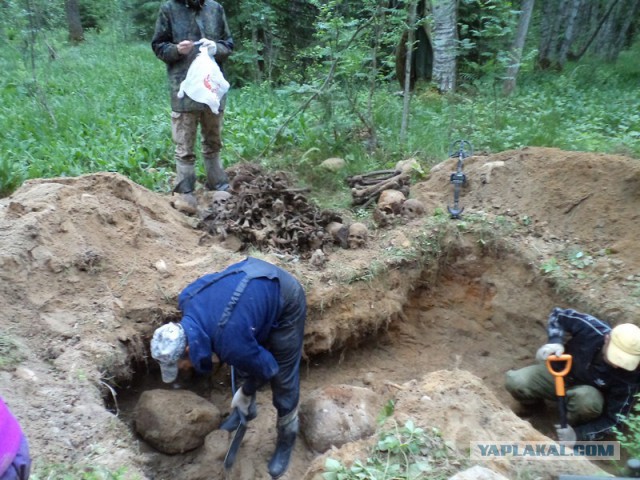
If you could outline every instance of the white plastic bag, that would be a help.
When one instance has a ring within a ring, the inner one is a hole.
[[[218,114],[221,100],[224,95],[229,89],[230,85],[224,77],[217,63],[208,53],[208,47],[214,43],[206,39],[202,39],[197,57],[190,66],[185,79],[181,83],[177,96],[182,99],[185,94],[193,100],[208,105],[214,114]]]

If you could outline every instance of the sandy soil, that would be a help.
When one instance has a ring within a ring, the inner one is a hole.
[[[39,469],[56,464],[126,467],[127,476],[152,479],[187,478],[220,478],[221,462],[198,451],[176,456],[161,455],[140,441],[130,430],[131,410],[141,390],[158,387],[158,370],[148,356],[148,341],[155,327],[177,315],[175,298],[184,285],[204,273],[218,270],[248,254],[261,256],[292,271],[305,286],[309,301],[302,394],[332,383],[366,386],[387,398],[398,398],[417,384],[428,390],[433,382],[432,372],[447,371],[452,385],[465,384],[465,389],[450,389],[451,406],[478,403],[477,413],[459,415],[455,431],[444,413],[439,417],[428,408],[423,415],[413,407],[399,412],[440,428],[455,441],[459,428],[478,429],[484,408],[500,413],[501,422],[490,426],[494,436],[532,426],[510,413],[515,406],[502,389],[503,372],[530,363],[536,348],[545,340],[544,323],[553,306],[577,308],[612,322],[637,322],[640,293],[640,258],[635,247],[640,229],[640,164],[631,158],[534,148],[466,159],[467,184],[459,201],[465,209],[461,221],[438,214],[454,201],[449,176],[456,166],[453,158],[433,168],[428,178],[412,185],[410,194],[427,205],[426,217],[377,229],[370,220],[371,236],[366,250],[325,247],[328,262],[321,268],[293,256],[253,250],[234,252],[195,229],[195,221],[170,207],[170,197],[150,192],[118,174],[106,173],[73,178],[28,181],[11,197],[0,200],[0,393],[24,425]],[[247,434],[237,478],[268,478],[265,468],[276,437],[268,390],[259,395],[260,415]],[[211,381],[195,380],[187,385],[226,411],[230,398],[227,372],[223,370]],[[288,478],[313,478],[320,458],[299,441]],[[362,449],[350,446],[341,454],[347,461],[363,454]],[[511,478],[523,478],[517,465],[499,466]],[[568,465],[554,469],[587,471],[593,467]],[[533,466],[544,479],[553,469]],[[535,423],[546,435],[549,422]]]

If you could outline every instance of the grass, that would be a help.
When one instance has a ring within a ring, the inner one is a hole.
[[[16,342],[10,337],[3,333],[0,333],[0,370],[12,370],[24,359],[24,355],[21,352]]]
[[[301,181],[314,187],[314,195],[332,206],[346,206],[349,201],[344,176],[393,166],[399,160],[414,155],[426,168],[447,158],[449,142],[463,138],[471,141],[476,151],[495,152],[527,146],[545,146],[565,149],[626,154],[640,158],[640,99],[637,95],[639,45],[624,53],[616,65],[594,64],[568,65],[562,74],[523,72],[516,94],[508,98],[500,97],[498,86],[487,82],[461,86],[458,94],[439,96],[429,85],[419,85],[412,97],[410,122],[406,145],[398,142],[403,99],[395,93],[395,82],[380,86],[373,108],[379,142],[378,149],[369,154],[358,118],[337,99],[323,98],[298,115],[291,115],[310,94],[299,84],[276,88],[266,85],[253,85],[231,90],[225,115],[224,158],[227,165],[242,161],[258,161],[269,169],[295,170]],[[48,59],[45,45],[36,44],[33,64],[18,44],[7,44],[0,54],[0,67],[12,73],[0,79],[0,196],[7,196],[27,178],[77,175],[99,171],[116,171],[153,190],[169,191],[173,164],[165,68],[146,43],[120,43],[115,36],[90,34],[82,45],[73,48],[62,41],[53,42],[58,54],[56,60]],[[340,156],[346,160],[346,169],[338,174],[325,172],[317,166],[329,156]],[[287,123],[280,136],[273,137]]]
[[[33,480],[124,480],[129,478],[124,467],[114,471],[100,467],[86,467],[66,465],[49,465],[36,469],[29,478]]]

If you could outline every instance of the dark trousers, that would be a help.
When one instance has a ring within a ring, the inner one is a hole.
[[[31,463],[31,459],[29,453],[28,443],[24,435],[21,440],[20,446],[16,456],[6,472],[0,475],[0,480],[26,480],[30,477]]]
[[[276,360],[279,366],[279,372],[270,380],[274,406],[277,410],[279,417],[283,417],[297,408],[300,394],[300,366],[303,344],[306,313],[306,298],[301,286],[294,296],[296,300],[289,300],[277,326],[273,328],[269,336],[267,347]]]

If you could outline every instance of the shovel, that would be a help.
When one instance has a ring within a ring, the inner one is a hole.
[[[560,418],[560,427],[565,428],[568,426],[567,421],[567,408],[564,378],[570,371],[572,364],[572,356],[568,354],[564,354],[559,356],[551,355],[547,358],[546,363],[549,372],[554,376],[555,382],[555,391],[558,398],[558,402]],[[553,364],[557,362],[565,362],[563,370],[555,370]]]
[[[241,443],[246,432],[247,424],[245,415],[237,408],[234,408],[240,419],[240,422],[233,435],[231,442],[224,460],[224,467],[227,478],[229,478],[229,474],[232,468]],[[233,367],[231,367],[232,394],[235,394],[236,390],[235,379],[235,372]]]

